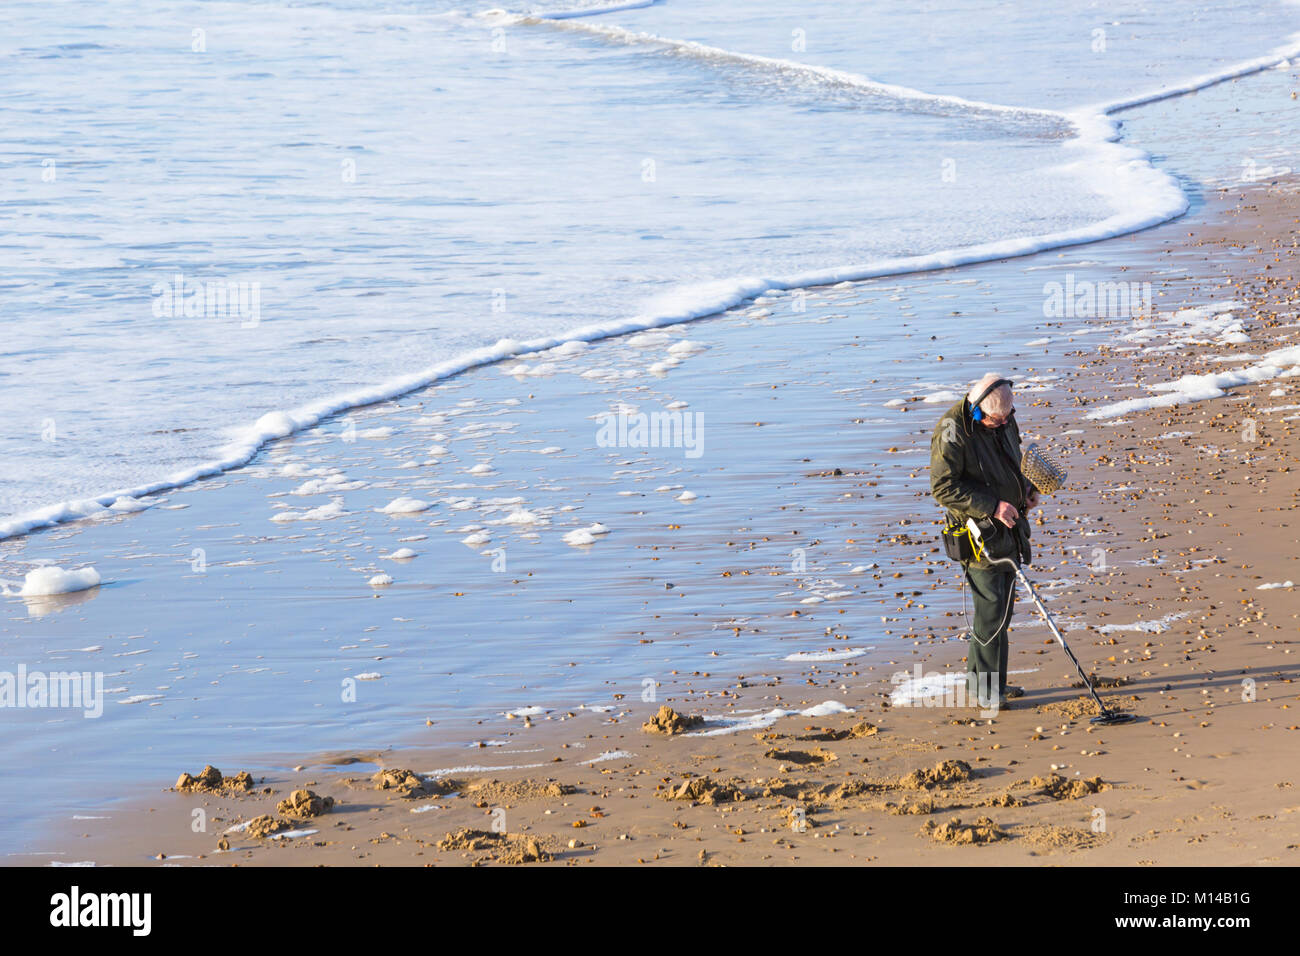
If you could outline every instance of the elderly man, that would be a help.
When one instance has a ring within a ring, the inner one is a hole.
[[[968,629],[967,690],[984,707],[1002,707],[1007,699],[1023,695],[1022,688],[1007,685],[1008,631],[1014,604],[1014,572],[1008,565],[993,563],[989,558],[1008,558],[1023,565],[1030,562],[1029,525],[1024,513],[1038,504],[1038,493],[1021,472],[1020,437],[1014,415],[1012,381],[992,372],[977,381],[967,395],[944,413],[934,431],[931,448],[931,487],[934,498],[946,509],[949,526],[963,526],[968,518],[977,519],[985,538],[987,551],[962,562],[974,602],[974,620]]]

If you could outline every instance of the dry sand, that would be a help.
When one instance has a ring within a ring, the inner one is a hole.
[[[1070,664],[1025,603],[1018,607],[1011,662],[1028,694],[990,720],[956,707],[890,707],[888,674],[811,665],[799,682],[736,678],[723,690],[663,689],[673,697],[640,704],[629,717],[589,716],[584,738],[542,721],[510,737],[525,753],[478,750],[484,764],[533,764],[532,769],[465,770],[430,779],[419,774],[447,762],[414,750],[357,757],[355,773],[308,758],[304,771],[257,779],[255,786],[157,795],[68,837],[67,858],[119,864],[151,860],[219,865],[641,864],[1293,864],[1300,860],[1300,710],[1296,590],[1259,586],[1300,578],[1293,508],[1300,482],[1295,430],[1265,385],[1239,389],[1231,398],[1133,414],[1123,424],[1081,423],[1088,405],[1136,394],[1123,384],[1224,369],[1180,352],[1136,356],[1081,342],[1066,402],[1022,399],[1018,417],[1033,431],[1083,430],[1063,452],[1071,483],[1039,512],[1033,580],[1085,575],[1089,585],[1050,605],[1057,616],[1098,626],[1165,620],[1165,630],[1067,631],[1074,652],[1107,684],[1106,700],[1141,717],[1129,725],[1096,729]],[[1297,303],[1294,229],[1300,218],[1300,189],[1284,182],[1225,212],[1222,225],[1198,229],[1168,255],[1200,264],[1184,278],[1154,284],[1173,301],[1241,299],[1255,320],[1252,343],[1217,350],[1263,352],[1270,336],[1289,344]],[[720,699],[761,710],[806,708],[834,698],[853,710],[825,717],[786,716],[765,729],[706,737],[662,714],[657,733],[641,729],[665,703],[682,716],[715,712]],[[880,566],[920,558],[947,582],[956,576],[934,545],[934,505],[919,499],[899,519],[913,527],[879,534]],[[935,621],[917,604],[899,643],[898,669],[959,670],[964,644],[930,637],[953,621]],[[802,479],[858,486],[852,473]],[[228,827],[266,815],[271,819],[226,834]],[[302,835],[250,837],[252,829]],[[1095,570],[1080,563],[1099,547]],[[289,819],[276,806],[306,809]],[[393,771],[374,778],[374,761]]]

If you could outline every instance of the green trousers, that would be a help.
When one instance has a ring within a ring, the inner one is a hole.
[[[967,567],[964,572],[972,594],[974,610],[971,632],[968,636],[967,671],[967,690],[971,700],[983,700],[991,696],[994,687],[1000,698],[1007,687],[1008,647],[1008,631],[1013,611],[1015,586],[1014,571],[998,569],[980,569]]]

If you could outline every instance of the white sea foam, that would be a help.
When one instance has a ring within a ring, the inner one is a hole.
[[[430,503],[420,499],[405,497],[399,497],[378,510],[386,514],[418,513],[426,510],[431,507]]]
[[[578,762],[583,765],[588,765],[618,759],[631,759],[635,756],[630,752],[622,750],[605,751],[593,758]]]
[[[1156,394],[1106,404],[1087,413],[1089,419],[1109,419],[1136,411],[1174,406],[1185,403],[1219,398],[1226,395],[1228,389],[1270,380],[1300,375],[1300,346],[1289,346],[1266,352],[1260,361],[1242,368],[1217,373],[1185,375],[1173,381],[1147,386],[1148,390]]]
[[[709,723],[719,723],[724,725],[713,729],[688,733],[683,736],[702,737],[714,736],[762,729],[770,726],[783,717],[796,715],[807,717],[826,717],[834,714],[853,713],[853,709],[837,701],[829,700],[820,704],[801,710],[774,709],[769,711],[746,716],[733,716],[725,715],[713,716],[705,715],[704,720]]]
[[[782,660],[796,662],[818,662],[842,660],[860,657],[867,653],[865,649],[846,649],[796,652],[784,657]]]
[[[518,508],[510,513],[505,517],[501,519],[499,523],[514,525],[531,525],[548,523],[546,518],[532,511],[522,508]]]
[[[468,765],[444,768],[422,772],[420,776],[437,779],[455,774],[482,773],[488,773],[502,771],[526,769],[533,769],[551,765],[543,763],[533,763],[535,764],[494,766]]]
[[[1187,612],[1168,614],[1158,619],[1146,621],[1138,621],[1131,624],[1114,624],[1096,627],[1097,632],[1104,633],[1131,631],[1145,633],[1161,633],[1168,630],[1172,623],[1187,616]]]
[[[563,540],[568,544],[575,547],[594,544],[600,537],[609,533],[610,529],[599,523],[595,523],[587,528],[575,529],[565,534]]]
[[[324,478],[311,478],[290,492],[297,496],[307,496],[328,493],[337,493],[360,489],[366,486],[366,481],[349,481],[341,472]]]
[[[666,345],[671,341],[671,337],[667,333],[659,332],[649,332],[633,335],[627,339],[627,345],[638,348],[648,348]]]
[[[548,709],[540,706],[527,706],[507,712],[504,716],[516,718],[539,716],[550,712]]]
[[[124,496],[120,496],[108,506],[109,509],[121,513],[132,513],[146,510],[152,506],[151,503],[144,502],[132,497]]]
[[[327,520],[338,517],[347,513],[341,500],[334,500],[327,504],[302,512],[282,511],[272,516],[270,520],[282,523],[296,521],[308,521]]]
[[[294,839],[316,834],[320,831],[316,829],[295,829],[273,834],[269,837],[274,840],[290,839]]]
[[[895,707],[905,707],[934,698],[946,698],[955,686],[966,682],[966,674],[963,670],[953,672],[927,673],[918,678],[910,677],[898,684],[891,693],[890,704]]]
[[[101,582],[101,576],[95,568],[90,566],[73,570],[66,570],[53,566],[45,566],[28,571],[19,593],[25,597],[49,596],[80,591],[99,586]]]

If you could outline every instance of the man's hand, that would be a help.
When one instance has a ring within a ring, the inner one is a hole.
[[[1030,509],[1037,507],[1040,500],[1039,492],[1035,489],[1030,491],[1026,506]]]
[[[1014,528],[1019,515],[1019,513],[1013,505],[1005,501],[1000,501],[994,513],[994,517],[1008,528]]]

